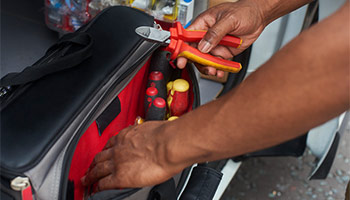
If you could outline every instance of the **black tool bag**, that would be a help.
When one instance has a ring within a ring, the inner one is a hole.
[[[11,73],[2,78],[0,94],[1,102],[1,199],[21,199],[25,200],[38,199],[90,199],[94,200],[105,199],[176,199],[182,193],[189,172],[188,168],[177,176],[158,186],[138,189],[109,190],[90,195],[81,184],[80,179],[85,173],[92,160],[110,138],[126,127],[133,124],[137,116],[145,117],[143,104],[148,72],[152,53],[159,48],[158,44],[145,41],[136,34],[134,30],[140,26],[153,26],[154,18],[138,10],[126,7],[111,7],[100,13],[97,17],[74,33],[63,36],[38,62],[19,73]],[[184,70],[175,70],[175,76],[185,79],[190,83],[188,112],[199,105],[199,91],[193,69],[189,66]],[[215,178],[207,179],[212,182],[211,194],[206,196],[209,200],[221,179],[221,174],[207,172],[211,169],[198,170],[207,174],[215,174]],[[202,185],[208,185],[205,181],[201,181]],[[167,54],[159,53],[167,58]]]

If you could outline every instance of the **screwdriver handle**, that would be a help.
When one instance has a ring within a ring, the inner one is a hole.
[[[150,106],[153,101],[157,96],[158,95],[158,91],[157,88],[153,87],[148,87],[150,88],[147,88],[144,101],[144,109],[146,114]]]
[[[162,97],[160,98],[166,99],[167,94],[166,89],[166,84],[165,82],[163,73],[159,71],[152,71],[149,75],[149,76],[147,84],[147,88],[151,87],[155,87],[158,91],[157,97]]]
[[[149,69],[150,72],[157,71],[161,72],[163,74],[165,82],[168,82],[174,70],[172,66],[171,68],[170,62],[171,52],[163,50],[164,49],[159,49],[155,51],[152,56]]]
[[[146,114],[145,120],[147,121],[154,120],[163,120],[165,119],[166,111],[166,103],[164,99],[159,97],[158,97],[154,99],[149,108]]]
[[[186,80],[182,79],[178,79],[174,81],[172,85],[172,89],[170,90],[169,95],[167,99],[168,107],[169,105],[170,116],[180,116],[185,113],[188,108],[189,103],[188,96],[189,84]]]

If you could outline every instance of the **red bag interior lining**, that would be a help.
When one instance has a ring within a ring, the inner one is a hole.
[[[121,110],[119,114],[107,127],[100,136],[98,132],[98,128],[95,121],[93,122],[79,140],[72,159],[69,175],[69,181],[74,181],[74,199],[79,200],[83,199],[85,189],[82,185],[80,180],[85,174],[93,159],[97,153],[101,151],[109,139],[113,136],[119,133],[119,131],[129,126],[134,124],[137,116],[141,116],[144,117],[144,98],[148,74],[148,70],[150,62],[150,58],[125,88],[121,92],[118,96],[120,100]],[[188,81],[190,85],[190,91],[193,91],[192,81],[191,81],[187,70],[183,70],[182,74],[182,78]],[[192,106],[194,98],[193,92],[189,92],[189,100],[190,104],[188,107],[188,111],[192,110]]]

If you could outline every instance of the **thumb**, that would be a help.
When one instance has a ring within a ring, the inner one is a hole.
[[[233,31],[229,21],[224,19],[222,19],[218,21],[210,28],[209,28],[207,32],[201,41],[199,42],[198,47],[199,50],[204,53],[209,53],[221,40],[226,34]]]

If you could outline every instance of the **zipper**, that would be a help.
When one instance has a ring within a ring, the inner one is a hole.
[[[8,86],[4,87],[0,87],[0,98],[4,98],[9,93],[12,91],[12,87],[11,86]]]
[[[8,170],[4,168],[2,168],[1,171],[1,176],[10,180],[17,176],[20,176],[24,174],[22,174],[16,173],[12,171]]]

